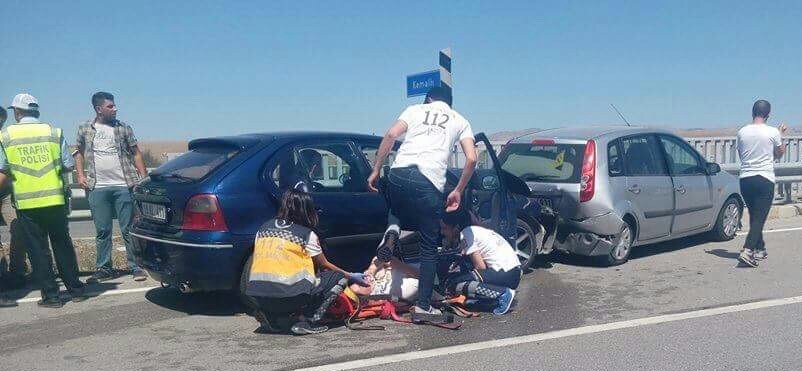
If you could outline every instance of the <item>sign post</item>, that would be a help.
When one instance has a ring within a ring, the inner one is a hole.
[[[452,62],[452,55],[450,47],[439,51],[439,69],[406,76],[407,96],[408,98],[427,94],[431,88],[440,86],[445,88],[453,97],[451,64]]]

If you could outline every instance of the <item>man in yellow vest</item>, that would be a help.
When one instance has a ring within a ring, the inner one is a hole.
[[[56,264],[61,278],[74,301],[86,300],[84,285],[78,278],[78,268],[76,255],[69,234],[62,174],[72,169],[74,162],[60,130],[40,121],[38,100],[29,94],[18,94],[11,102],[17,124],[8,125],[0,131],[0,143],[3,149],[0,153],[0,186],[10,178],[13,182],[13,195],[21,230],[27,237],[34,280],[41,286],[42,299],[37,303],[41,306],[55,308],[63,307],[47,244],[36,236],[46,233],[51,241]]]

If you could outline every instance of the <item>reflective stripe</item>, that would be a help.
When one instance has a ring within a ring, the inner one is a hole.
[[[290,276],[267,273],[259,273],[251,272],[250,274],[249,281],[257,281],[277,283],[284,284],[290,286],[305,280],[315,285],[316,279],[315,275],[304,271],[302,271]]]
[[[15,164],[8,164],[12,172],[17,172],[25,174],[34,177],[40,178],[46,175],[57,167],[57,162],[52,162],[38,170],[30,169],[30,168]]]
[[[15,193],[14,197],[18,201],[33,199],[43,197],[56,196],[63,195],[63,189],[60,188],[56,189],[45,190],[32,192],[19,193]]]
[[[5,147],[7,144],[10,140],[10,135],[7,129],[2,130],[0,137]]]
[[[52,143],[59,144],[60,141],[58,137],[56,137],[52,136],[27,137],[16,139],[4,138],[3,144],[7,147],[15,146],[20,145],[34,144],[43,143]]]

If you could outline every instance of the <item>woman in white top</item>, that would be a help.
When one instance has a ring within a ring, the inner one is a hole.
[[[767,255],[762,231],[773,201],[775,187],[774,160],[781,157],[785,152],[785,147],[782,143],[781,136],[788,128],[782,123],[777,129],[766,124],[771,108],[770,103],[764,100],[759,100],[754,103],[752,112],[753,122],[740,129],[737,136],[738,152],[741,160],[740,181],[741,194],[750,213],[750,228],[742,251],[738,260],[749,266],[756,267],[759,260],[765,259]]]
[[[471,224],[471,219],[467,212],[460,210],[454,212],[446,213],[441,224],[441,229],[446,246],[458,244],[464,256],[470,260],[472,268],[469,272],[462,272],[447,279],[447,287],[450,292],[465,295],[466,297],[493,301],[495,305],[493,313],[499,315],[505,314],[510,308],[520,281],[522,273],[518,257],[511,245],[500,235],[493,230]]]

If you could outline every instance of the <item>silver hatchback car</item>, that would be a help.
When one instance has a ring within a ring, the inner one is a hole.
[[[733,175],[723,172],[718,164],[708,162],[684,140],[668,131],[646,128],[609,126],[605,127],[581,127],[544,130],[511,140],[504,148],[499,157],[503,169],[523,179],[531,189],[531,199],[557,212],[559,222],[553,248],[575,254],[599,257],[606,265],[617,265],[627,261],[634,246],[654,243],[707,232],[716,240],[728,240],[734,238],[739,227],[743,204],[739,191],[739,182]]]

